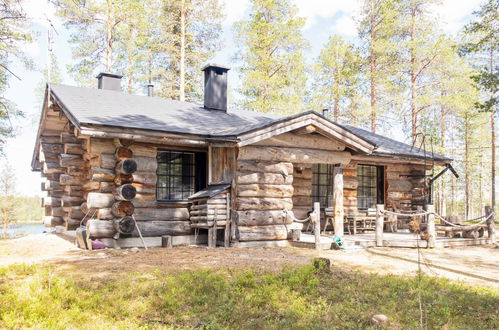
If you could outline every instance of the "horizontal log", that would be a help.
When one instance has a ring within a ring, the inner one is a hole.
[[[293,164],[288,162],[273,162],[254,160],[239,160],[237,163],[237,171],[242,172],[257,172],[274,173],[286,175],[289,175],[293,173]]]
[[[136,223],[137,224],[143,236],[146,237],[168,235],[188,235],[192,233],[192,229],[189,221],[141,221]],[[137,228],[135,228],[132,235],[134,236],[138,236]]]
[[[66,168],[66,174],[74,176],[80,176],[78,177],[88,178],[88,168],[85,166],[69,166],[67,167]]]
[[[399,192],[389,192],[387,193],[388,199],[401,200],[408,200],[412,199],[412,195],[411,193]]]
[[[59,136],[40,136],[39,139],[41,143],[56,144],[60,143],[60,139]]]
[[[343,192],[344,197],[355,197],[356,199],[357,194],[357,190],[348,189],[344,189]]]
[[[344,177],[343,180],[343,185],[344,189],[351,189],[353,190],[358,188],[358,182],[357,178],[353,177]]]
[[[413,187],[410,181],[406,180],[389,180],[387,181],[388,185],[387,192],[410,192]]]
[[[309,186],[302,186],[294,187],[293,196],[307,196],[305,197],[311,196],[311,185]]]
[[[122,217],[132,215],[134,212],[135,208],[132,202],[128,201],[116,201],[112,206],[112,212],[116,218],[117,217],[122,218]]]
[[[84,151],[81,144],[79,143],[65,143],[64,146],[64,153],[67,154],[79,155],[83,155]]]
[[[137,200],[137,197],[133,202],[135,207],[138,208],[143,208],[156,207],[158,204],[156,200],[157,199],[149,200]]]
[[[53,162],[58,163],[59,161],[59,154],[46,152],[40,151],[39,154],[39,161],[42,162]]]
[[[120,174],[115,176],[114,183],[119,186],[120,185],[133,182],[133,176],[130,174]]]
[[[287,229],[285,225],[270,225],[266,226],[238,226],[239,236],[239,241],[255,241],[278,240],[283,240],[287,239]]]
[[[96,216],[98,219],[105,220],[111,220],[115,218],[114,214],[112,213],[112,209],[110,208],[101,208],[97,210]]]
[[[59,154],[63,153],[63,145],[59,143],[41,143],[40,146],[40,150],[43,152],[48,153]]]
[[[313,201],[312,197],[306,196],[294,196],[292,197],[293,205],[300,206],[311,206],[313,205]]]
[[[42,170],[44,174],[63,173],[64,173],[64,169],[61,167],[59,163],[53,162],[44,162],[43,165],[43,170]]]
[[[210,214],[212,215],[207,215],[191,216],[190,219],[191,222],[200,222],[213,221],[216,219],[217,221],[221,221],[226,220],[226,215],[217,215],[216,218],[214,214]]]
[[[133,152],[131,149],[124,147],[118,147],[115,152],[115,159],[120,160],[126,159],[129,158],[133,158]]]
[[[100,154],[85,152],[82,157],[86,162],[89,167],[101,167],[101,165]]]
[[[139,172],[149,172],[156,173],[157,168],[158,164],[156,158],[148,157],[134,157],[133,159],[136,163],[137,164],[136,171]]]
[[[49,197],[43,197],[42,200],[42,205],[45,206],[49,206],[54,207],[61,206],[62,204],[61,198]]]
[[[136,159],[127,158],[127,159],[120,160],[120,161],[116,163],[115,170],[116,174],[132,174],[137,171],[138,165]],[[156,162],[155,158],[154,161]]]
[[[60,177],[59,181],[61,185],[83,185],[86,181],[83,177],[79,177],[66,174],[61,174]]]
[[[110,208],[113,204],[115,200],[114,195],[109,193],[105,193],[89,192],[87,198],[87,207],[90,208],[94,208],[98,209],[103,208]]]
[[[50,207],[50,214],[48,215],[55,217],[63,217],[65,214],[65,212],[63,208],[61,207]]]
[[[292,185],[284,185],[262,184],[242,184],[237,186],[237,192],[238,196],[243,197],[275,197],[280,198],[293,196],[294,190]]]
[[[100,167],[106,169],[114,169],[116,164],[116,160],[114,155],[112,154],[101,154],[100,157]]]
[[[65,207],[78,206],[82,204],[84,200],[83,199],[82,197],[63,196],[62,199],[62,206]]]
[[[135,222],[131,216],[126,216],[119,219],[117,219],[113,220],[113,224],[116,231],[120,233],[127,234],[132,233],[135,228]]]
[[[86,225],[87,227],[87,234],[91,239],[108,238],[112,238],[116,234],[116,230],[112,221],[108,220],[95,220],[91,219],[93,220],[88,220]]]
[[[134,186],[137,192],[138,193],[151,194],[155,194],[156,192],[156,186],[154,185],[146,185],[138,183],[133,183],[132,185]]]
[[[262,226],[269,225],[286,224],[290,224],[294,221],[289,217],[288,217],[284,211],[280,210],[275,210],[273,211],[237,211],[238,225],[243,226]]]
[[[217,215],[226,215],[226,209],[208,209],[204,208],[206,209],[196,210],[192,210],[191,208],[190,212],[189,212],[191,216],[206,215],[214,215],[216,210]]]
[[[60,156],[59,165],[62,167],[76,166],[83,167],[86,165],[84,159],[79,155],[65,154],[61,154]]]
[[[89,181],[87,182],[81,186],[83,190],[88,191],[94,190],[98,190],[100,187],[100,182],[93,181]]]
[[[217,204],[226,205],[226,199],[208,199],[206,203],[209,205],[213,204]]]
[[[309,148],[312,146],[316,149],[328,150],[333,151],[341,151],[345,149],[345,145],[340,142],[336,140],[332,140],[319,134],[305,134],[299,135],[288,132],[254,143],[254,145],[270,146],[285,147],[292,147]]]
[[[90,139],[89,148],[88,152],[99,154],[107,153],[110,154],[114,154],[116,147],[113,140],[111,139],[102,139],[92,138]]]
[[[132,174],[134,183],[139,183],[149,185],[156,185],[157,181],[157,177],[156,173],[155,173],[136,172]]]
[[[100,185],[99,192],[104,193],[114,193],[114,190],[116,186],[114,183],[115,182],[100,182]]]
[[[135,157],[143,157],[156,158],[157,154],[157,149],[154,147],[139,145],[134,145],[136,144],[129,146],[129,149],[132,150],[134,158]]]
[[[295,166],[293,174],[294,179],[298,179],[296,178],[302,179],[311,180],[312,176],[312,169],[310,168],[297,169]]]
[[[292,198],[238,198],[238,211],[259,210],[281,210],[286,209],[291,210],[293,206]]]
[[[297,178],[293,178],[293,187],[297,188],[298,187],[302,187],[307,188],[311,190],[312,182],[312,180],[306,180]]]
[[[137,191],[135,187],[131,184],[125,184],[120,186],[119,186],[114,190],[115,198],[116,200],[129,201],[134,199],[137,193]]]
[[[64,225],[64,221],[62,217],[58,216],[44,216],[43,219],[43,223],[45,227],[51,227],[62,226]]]
[[[259,159],[267,161],[275,161],[290,162],[316,164],[320,163],[335,164],[348,164],[351,160],[351,155],[349,152],[339,151],[328,151],[312,149],[296,148],[263,147],[262,147],[246,146],[239,149],[239,153],[238,160],[248,160]]]
[[[115,173],[112,169],[96,168],[92,168],[90,169],[91,179],[92,181],[101,182],[113,182],[115,178]]]
[[[349,177],[356,178],[357,176],[357,172],[356,168],[355,170],[350,170],[344,169],[343,172],[343,176],[344,178]]]
[[[72,206],[74,207],[70,207],[68,211],[68,216],[75,219],[80,219],[81,221],[85,215],[80,206]]]
[[[75,219],[68,217],[66,218],[65,219],[65,226],[67,230],[75,230],[79,227],[82,222],[80,219]]]
[[[293,181],[293,175],[286,175],[274,173],[254,173],[238,172],[236,179],[238,185],[245,184],[284,184],[291,185]]]
[[[176,221],[189,220],[189,213],[188,208],[135,208],[134,216],[137,221],[147,221],[151,220],[160,221]]]
[[[56,191],[64,190],[64,186],[61,185],[58,181],[52,180],[47,180],[44,186],[45,190],[49,191],[58,190]]]
[[[72,134],[65,132],[60,133],[59,142],[65,144],[65,143],[74,144],[80,143],[81,146],[81,142],[82,141]]]

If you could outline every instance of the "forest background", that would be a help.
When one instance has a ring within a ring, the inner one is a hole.
[[[102,71],[124,75],[123,90],[127,93],[144,94],[147,83],[154,83],[156,96],[199,102],[202,95],[200,68],[209,61],[231,66],[229,100],[230,106],[285,115],[312,109],[318,111],[328,107],[331,120],[362,127],[453,158],[459,178],[446,174],[437,181],[434,191],[437,211],[442,214],[481,215],[485,205],[495,205],[495,117],[497,110],[499,1],[377,0],[340,1],[308,0],[243,0],[237,1],[203,0],[0,0],[2,36],[0,43],[0,144],[3,154],[0,184],[0,211],[16,208],[11,218],[17,218],[28,203],[30,211],[36,209],[40,185],[39,174],[30,172],[29,167],[43,95],[43,86],[47,81],[92,87],[96,85],[95,75]],[[21,201],[13,196],[35,196]],[[442,169],[434,168],[434,175]],[[30,217],[40,216],[31,212]]]

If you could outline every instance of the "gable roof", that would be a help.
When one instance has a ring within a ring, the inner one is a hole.
[[[283,132],[294,127],[312,124],[330,132],[332,137],[348,139],[360,146],[360,150],[380,156],[398,156],[421,159],[426,157],[424,151],[401,142],[349,125],[341,125],[331,121],[313,111],[305,112],[285,117],[279,117],[271,114],[231,109],[227,112],[215,110],[207,110],[200,104],[179,101],[162,98],[126,94],[122,92],[102,89],[78,87],[56,84],[50,84],[51,93],[77,128],[89,125],[117,127],[182,134],[193,134],[203,136],[207,138],[230,138],[244,146],[244,139],[250,141],[263,132],[267,131],[273,134],[280,134],[271,131],[276,127],[284,127],[278,132]],[[440,161],[451,161],[451,159],[441,155],[434,154],[433,159]],[[432,159],[431,153],[427,153],[426,158]],[[298,123],[293,126],[288,124],[293,123]]]

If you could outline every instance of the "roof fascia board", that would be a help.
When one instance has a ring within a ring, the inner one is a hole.
[[[391,155],[384,155],[372,154],[370,155],[352,155],[352,161],[364,162],[368,163],[369,162],[374,162],[394,164],[404,164],[425,165],[430,166],[434,164],[438,166],[442,166],[446,164],[451,162],[451,160],[446,161],[438,160],[434,161],[430,159],[426,162],[420,158],[407,157],[403,157]]]
[[[39,121],[35,143],[31,162],[31,167],[33,171],[38,170],[42,170],[37,168],[36,167],[36,162],[38,158],[38,152],[40,143],[41,129],[43,121],[46,115],[46,111],[48,88],[48,83],[46,86],[42,107],[42,112]]]

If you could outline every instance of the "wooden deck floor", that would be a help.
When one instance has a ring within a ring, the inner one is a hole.
[[[423,240],[418,240],[416,235],[411,233],[383,233],[383,246],[388,247],[401,247],[416,248],[419,243],[419,247],[426,248],[427,246],[427,242]],[[442,236],[438,236],[436,242],[436,247],[450,247],[469,246],[489,244],[490,242],[486,237],[477,239],[461,238],[447,238]],[[374,233],[362,233],[364,234],[347,235],[343,236],[344,248],[361,247],[375,247],[375,237]],[[301,237],[299,242],[291,242],[292,246],[303,247],[309,247],[314,244],[314,237],[312,234],[302,233]],[[321,245],[323,249],[331,249],[333,246],[333,242],[332,235],[321,235]]]

